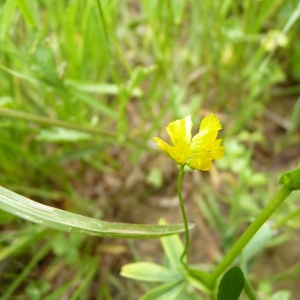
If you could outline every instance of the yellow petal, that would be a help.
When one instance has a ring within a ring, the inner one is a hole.
[[[171,146],[159,138],[155,137],[153,139],[157,145],[165,154],[173,159],[177,163],[182,165],[186,164],[193,169],[196,169],[206,171],[210,169],[212,164],[212,159],[220,159],[224,156],[225,148],[221,144],[222,139],[216,140],[219,131],[222,127],[218,118],[211,114],[203,119],[200,126],[199,133],[195,135],[192,140],[191,133],[192,125],[191,116],[171,122],[166,129],[171,139],[173,146]]]
[[[212,114],[210,114],[210,115],[204,118],[201,123],[200,127],[199,132],[203,132],[218,131],[222,129],[222,125],[220,123],[219,119],[215,116]]]
[[[174,145],[179,142],[184,141],[189,144],[191,140],[191,132],[192,124],[191,117],[190,115],[186,117],[187,118],[177,120],[170,123],[166,129],[170,137],[173,144]]]
[[[153,139],[158,147],[160,149],[168,156],[170,156],[169,151],[170,147],[171,148],[169,144],[168,144],[164,141],[161,139],[157,137],[153,137]]]
[[[216,138],[218,133],[217,131],[213,131],[207,132],[204,134],[203,135],[204,132],[202,131],[195,135],[192,140],[191,145],[192,152],[198,151],[201,149],[210,150],[213,146],[213,144]]]
[[[200,167],[200,168],[197,169],[199,170],[206,171],[210,170],[210,169],[212,165],[212,161],[210,160],[204,160],[206,161],[202,161]]]
[[[225,151],[225,147],[221,146],[217,148],[212,151],[213,158],[216,159],[222,159],[224,155]]]
[[[188,144],[190,143],[192,138],[191,133],[192,127],[193,125],[190,114],[189,116],[188,116],[184,118],[185,122],[185,127],[186,131],[185,140]]]
[[[212,153],[206,151],[200,150],[197,154],[192,157],[187,161],[187,165],[193,169],[204,170],[209,170],[212,164],[213,157]]]
[[[189,145],[189,144],[184,141],[177,143],[174,147],[170,147],[169,149],[169,153],[171,157],[175,160],[176,163],[181,164],[185,164],[189,157],[190,157],[191,151]]]

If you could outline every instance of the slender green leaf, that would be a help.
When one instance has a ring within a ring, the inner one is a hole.
[[[2,13],[2,16],[0,34],[0,40],[3,41],[10,25],[15,11],[15,0],[6,0],[4,6]]]
[[[78,90],[74,89],[72,91],[74,95],[80,99],[82,101],[86,103],[110,117],[116,119],[118,118],[118,114],[105,103],[102,102],[94,97],[87,94]]]
[[[256,254],[264,249],[267,243],[275,234],[276,233],[274,229],[272,228],[270,223],[266,222],[257,232],[246,246],[242,252],[242,254],[241,263],[243,272],[246,274],[247,270],[247,264],[248,260]]]
[[[244,277],[244,288],[245,292],[250,300],[259,300],[256,294],[255,293],[255,292],[250,283],[246,277]]]
[[[82,275],[80,281],[81,281],[80,285],[76,289],[72,296],[69,300],[86,299],[86,296],[84,296],[85,292],[85,291],[89,289],[89,285],[91,285],[93,278],[98,270],[98,267],[97,260],[92,259],[88,259],[84,264],[86,268],[86,272],[83,277]]]
[[[206,286],[208,285],[204,284],[204,280],[202,280],[203,277],[208,279],[210,276],[210,274],[208,274],[199,270],[196,271],[195,269],[193,270],[189,269],[189,271],[188,275],[185,275],[185,279],[193,286],[197,289],[207,294],[211,294],[213,292]]]
[[[138,262],[134,263],[128,264],[122,267],[120,274],[125,277],[137,280],[145,281],[158,282],[167,282],[182,279],[182,276],[177,272],[169,269],[163,266],[150,262]]]
[[[161,238],[161,242],[165,253],[170,262],[171,266],[174,267],[182,266],[182,264],[180,260],[181,254],[183,253],[184,247],[182,242],[179,236],[178,235],[174,235],[169,237],[163,238]],[[167,224],[165,220],[164,219],[160,219],[159,224],[161,225],[165,225]]]
[[[43,224],[45,226],[59,230],[69,232],[74,232],[94,236],[99,236],[115,238],[151,238],[164,236],[185,231],[184,230],[184,226],[180,224],[174,225],[150,225],[128,224],[108,222],[103,221],[68,212],[48,206],[39,203],[31,200],[6,189],[0,186],[0,209],[32,222]],[[189,227],[192,228],[193,224]]]
[[[51,246],[51,245],[50,241],[38,250],[33,257],[26,265],[23,269],[21,273],[14,279],[8,289],[6,290],[4,296],[3,294],[3,299],[12,299],[11,297],[14,292],[18,287],[25,279],[32,270],[38,263],[41,259],[43,259],[50,250]]]
[[[242,271],[239,267],[235,266],[228,270],[223,277],[219,285],[217,297],[217,300],[237,300],[242,291],[244,287],[244,275]]]
[[[183,288],[184,284],[184,282],[180,281],[176,281],[174,282],[166,283],[151,290],[139,299],[142,300],[167,300],[180,299],[176,297],[179,295]]]
[[[138,66],[138,67],[134,69],[131,75],[131,77],[128,83],[127,84],[127,91],[129,92],[130,96],[136,87],[137,88],[142,81],[151,73],[156,70],[156,66],[144,67],[142,67]]]
[[[1,64],[0,65],[0,69],[1,69],[6,72],[16,77],[32,83],[37,84],[42,84],[43,82],[39,79],[31,75],[25,74],[11,69]]]
[[[14,238],[12,243],[11,243],[7,246],[1,249],[0,254],[0,263],[3,259],[4,260],[18,252],[20,252],[29,245],[34,244],[39,240],[44,237],[45,229],[46,228],[37,225],[33,225],[29,227],[27,226],[24,230],[20,231],[20,236]]]
[[[17,4],[24,18],[28,24],[34,27],[37,27],[36,22],[36,21],[30,7],[29,6],[27,0],[17,0]]]
[[[67,80],[66,82],[68,86],[74,87],[75,88],[80,91],[93,93],[100,94],[117,95],[119,92],[119,88],[117,85],[113,84],[106,83],[102,83],[84,82],[72,80]],[[140,97],[143,95],[142,91],[138,88],[134,88],[132,91],[131,95],[136,97]]]
[[[60,141],[67,142],[73,142],[81,140],[88,140],[92,139],[92,135],[86,133],[68,129],[66,129],[58,127],[54,127],[50,129],[43,129],[36,135],[36,139],[40,141],[57,142],[62,142]]]
[[[170,2],[170,9],[171,7],[174,22],[176,25],[180,25],[182,21],[184,14],[185,4],[186,6],[186,1],[178,0],[174,0]]]

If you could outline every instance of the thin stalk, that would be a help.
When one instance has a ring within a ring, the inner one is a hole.
[[[36,123],[42,125],[60,127],[78,131],[87,133],[91,134],[95,134],[111,138],[116,138],[118,137],[116,133],[109,132],[101,130],[97,128],[93,128],[80,125],[56,119],[40,116],[20,111],[2,108],[0,108],[0,116],[16,119],[22,120],[24,121]]]
[[[108,139],[111,139],[114,143],[118,143],[125,146],[127,142],[128,143],[139,147],[140,148],[146,149],[151,151],[151,149],[146,145],[134,140],[127,136],[123,135],[120,136],[116,133],[101,130],[101,129],[89,127],[68,122],[50,118],[36,115],[20,111],[2,108],[0,108],[0,116],[7,117],[13,119],[17,119],[29,122],[31,122],[46,126],[52,126],[65,128],[78,131],[96,135],[102,136]]]
[[[185,247],[183,252],[180,258],[181,262],[184,266],[185,268],[189,268],[188,267],[186,262],[184,262],[184,257],[186,256],[188,248],[189,248],[189,235],[188,222],[187,218],[184,204],[182,196],[182,192],[181,188],[182,184],[182,179],[184,171],[184,165],[181,165],[179,171],[177,183],[177,192],[180,204],[181,211],[183,218],[185,230]]]
[[[211,287],[214,286],[217,279],[230,265],[242,251],[244,248],[260,228],[268,219],[274,212],[282,203],[292,191],[292,189],[285,185],[284,185],[271,200],[263,210],[256,218],[246,230],[239,239],[233,246],[214,271],[210,280]]]

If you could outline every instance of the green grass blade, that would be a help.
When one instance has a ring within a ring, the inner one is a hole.
[[[48,227],[63,231],[79,233],[87,235],[115,238],[154,238],[184,232],[184,228],[182,224],[170,225],[150,225],[128,224],[108,222],[68,212],[38,203],[6,189],[0,186],[0,209],[20,217],[29,221],[42,224]],[[193,224],[189,227],[192,228]]]
[[[3,7],[1,24],[0,35],[0,40],[3,41],[7,32],[12,21],[15,10],[15,1],[13,0],[10,0],[6,1]]]
[[[255,292],[250,283],[246,277],[244,277],[244,289],[246,294],[250,300],[259,300]]]
[[[42,238],[43,238],[45,232],[45,228],[40,226],[34,225],[29,227],[28,227],[24,230],[20,231],[20,236],[15,238],[14,237],[13,243],[9,244],[7,247],[1,248],[0,255],[0,262],[15,254],[16,253],[22,252],[25,248],[32,244],[34,244]]]
[[[51,246],[51,242],[49,242],[43,246],[35,255],[24,268],[20,274],[19,274],[6,291],[3,297],[3,299],[11,299],[10,297],[12,296],[14,292],[18,287],[26,278],[33,268],[38,264],[41,259],[43,259],[50,250]]]
[[[17,0],[17,4],[24,18],[28,24],[36,28],[37,26],[36,21],[34,17],[34,15],[30,8],[28,3],[27,0]]]
[[[93,134],[105,137],[109,141],[113,141],[114,144],[120,144],[125,146],[132,145],[141,149],[152,150],[147,145],[133,139],[125,135],[119,136],[115,133],[106,131],[96,128],[91,127],[59,120],[50,118],[15,110],[0,108],[0,116],[31,122],[46,126],[50,126],[61,127],[82,132]]]
[[[140,298],[142,300],[162,300],[166,299],[170,300],[177,299],[183,299],[178,297],[184,286],[184,282],[180,281],[175,281],[173,282],[169,282],[152,289],[145,294],[145,295]]]
[[[67,86],[73,87],[83,92],[86,92],[98,94],[117,95],[119,92],[119,88],[117,85],[109,83],[103,83],[85,82],[73,80],[67,80],[66,82]],[[143,94],[142,90],[138,88],[134,88],[132,91],[131,96],[135,97],[139,97],[143,96]]]

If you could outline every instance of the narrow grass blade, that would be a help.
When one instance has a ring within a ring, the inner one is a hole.
[[[0,33],[0,40],[3,41],[11,23],[15,10],[15,0],[9,0],[7,1],[6,1],[3,7],[2,14],[1,26]]]
[[[63,231],[79,233],[87,235],[115,238],[154,238],[184,232],[184,227],[182,224],[170,225],[149,225],[127,224],[101,221],[100,220],[68,212],[38,203],[15,193],[0,186],[0,209],[35,223],[39,223],[51,228]],[[190,224],[190,228],[194,227]]]
[[[0,255],[0,262],[4,260],[18,252],[22,252],[22,250],[32,244],[37,243],[37,241],[44,237],[45,229],[45,228],[41,226],[33,225],[34,226],[26,227],[24,230],[20,231],[20,236],[13,239],[13,242],[11,243],[6,247],[1,248]]]
[[[167,300],[179,299],[178,296],[182,290],[184,286],[184,282],[182,281],[176,281],[172,282],[169,282],[155,288],[146,293],[145,295],[140,298],[140,300],[162,300],[169,299]]]
[[[17,4],[24,18],[28,24],[36,28],[37,27],[36,20],[35,20],[33,12],[32,12],[28,3],[27,0],[16,0]]]
[[[71,80],[67,80],[66,82],[68,86],[70,86],[79,90],[83,92],[86,92],[98,94],[117,95],[119,92],[119,88],[117,85],[108,83],[102,83],[86,82]],[[143,96],[143,92],[139,88],[135,88],[132,92],[131,96],[138,97],[139,97]]]
[[[13,298],[9,298],[13,295],[14,292],[19,286],[26,278],[31,271],[38,263],[41,259],[43,259],[50,250],[51,246],[51,242],[49,242],[43,246],[34,256],[28,263],[24,268],[22,271],[15,279],[6,291],[3,297],[3,299],[11,299]]]
[[[106,131],[100,129],[68,122],[50,118],[27,113],[20,111],[10,109],[0,108],[0,116],[31,122],[46,126],[50,126],[61,127],[82,132],[93,134],[105,137],[107,141],[112,142],[112,140],[114,144],[121,144],[125,146],[132,145],[141,148],[139,149],[143,149],[152,150],[147,145],[133,139],[125,135],[120,136],[115,133]]]
[[[250,300],[259,300],[255,292],[250,283],[247,279],[248,278],[244,277],[244,284],[245,284],[244,288],[245,292]]]

